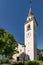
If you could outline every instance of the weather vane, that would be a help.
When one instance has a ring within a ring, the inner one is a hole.
[[[32,0],[30,0],[30,9],[32,6]]]

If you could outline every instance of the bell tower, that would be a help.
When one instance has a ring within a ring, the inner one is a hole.
[[[36,26],[37,26],[37,22],[32,11],[30,6],[29,13],[27,17],[27,19],[24,25],[24,43],[25,43],[25,54],[27,55],[25,56],[25,60],[37,60],[37,45],[36,45]],[[27,57],[26,57],[27,56]]]

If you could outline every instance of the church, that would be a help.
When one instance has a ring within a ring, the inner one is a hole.
[[[13,55],[13,59],[16,60],[18,59],[23,60],[32,60],[30,61],[35,60],[37,60],[37,49],[36,36],[36,32],[37,22],[35,17],[31,9],[31,8],[30,6],[29,13],[26,20],[24,24],[24,44],[22,44],[18,43],[18,47],[16,48],[18,52],[17,53]]]

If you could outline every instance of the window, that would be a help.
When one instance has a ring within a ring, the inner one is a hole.
[[[27,31],[31,30],[30,29],[30,25],[27,26]]]

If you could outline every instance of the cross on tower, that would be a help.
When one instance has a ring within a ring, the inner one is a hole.
[[[32,6],[32,0],[30,0],[30,9]]]

